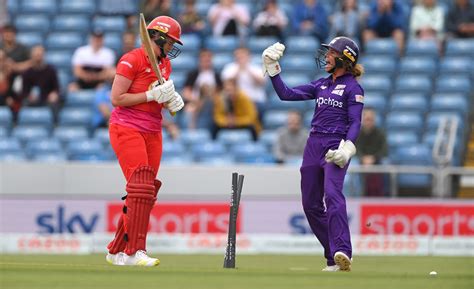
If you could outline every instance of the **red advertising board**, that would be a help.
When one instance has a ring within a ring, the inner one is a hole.
[[[154,207],[151,214],[149,232],[166,233],[227,233],[229,217],[229,203],[179,203],[161,203]],[[122,203],[109,203],[107,206],[107,232],[115,232],[117,223],[122,213]],[[239,209],[239,216],[237,220],[237,233],[241,230],[241,224],[240,217],[242,213],[242,206]]]
[[[387,235],[423,235],[430,236],[434,235],[445,236],[474,236],[474,206],[470,205],[456,204],[394,204],[372,203],[362,203],[360,210],[360,233],[364,235],[370,234]]]

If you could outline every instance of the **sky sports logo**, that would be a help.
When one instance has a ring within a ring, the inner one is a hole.
[[[318,107],[320,107],[323,105],[327,105],[329,106],[342,108],[343,106],[343,102],[337,100],[330,97],[328,98],[320,97],[316,99],[318,100],[317,101]]]

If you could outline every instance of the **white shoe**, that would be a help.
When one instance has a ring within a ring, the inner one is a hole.
[[[116,254],[112,254],[108,253],[106,256],[106,260],[109,264],[123,266],[121,265],[125,265],[124,262],[124,255],[126,256],[124,253],[120,252]]]
[[[158,266],[160,263],[159,259],[156,258],[152,258],[147,255],[145,251],[141,250],[139,250],[133,255],[129,256],[125,254],[124,263],[124,265],[133,266]]]
[[[329,265],[322,269],[323,272],[333,272],[340,271],[340,269],[338,265],[333,265],[331,266]]]
[[[351,271],[351,267],[352,261],[345,253],[338,251],[340,252],[336,252],[334,256],[334,260],[337,266],[339,267],[340,271],[347,271],[345,272]]]

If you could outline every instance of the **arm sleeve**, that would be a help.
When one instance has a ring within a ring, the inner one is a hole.
[[[348,130],[346,138],[347,140],[351,140],[354,144],[355,143],[360,131],[361,123],[361,117],[363,106],[364,91],[359,85],[355,89],[349,92],[348,107]]]
[[[130,54],[126,54],[120,59],[118,65],[117,63],[116,73],[125,77],[128,79],[133,80],[137,74],[138,72],[137,70],[139,66],[138,60],[136,56],[132,54],[128,53]]]
[[[297,86],[293,88],[290,88],[284,83],[279,74],[271,78],[271,82],[277,94],[281,100],[293,101],[304,100],[314,99],[315,97],[313,94],[315,86],[318,83],[313,84],[313,83]]]

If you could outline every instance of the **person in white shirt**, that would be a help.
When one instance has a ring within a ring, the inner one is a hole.
[[[410,21],[410,35],[412,38],[425,39],[436,39],[441,41],[443,37],[444,21],[444,13],[442,8],[438,5],[436,0],[423,0],[413,8]]]
[[[253,22],[253,26],[255,30],[256,35],[263,36],[275,36],[282,40],[283,38],[283,31],[285,30],[288,23],[288,19],[284,11],[280,9],[276,0],[267,0],[263,10],[257,14],[256,18]]]
[[[92,89],[96,88],[107,80],[112,80],[115,74],[115,65],[116,59],[115,54],[111,48],[104,47],[103,32],[101,31],[93,31],[90,37],[89,44],[81,47],[77,48],[73,55],[72,60],[73,73],[76,79],[69,87],[70,91],[81,89]]]
[[[251,63],[250,52],[248,48],[244,47],[239,47],[234,52],[235,61],[224,66],[221,75],[222,81],[233,78],[236,78],[239,89],[243,91],[255,104],[257,108],[260,120],[262,120],[263,116],[266,99],[265,85],[266,81],[261,71],[261,67]]]
[[[250,23],[250,14],[247,8],[240,4],[235,4],[233,0],[220,0],[219,2],[212,5],[209,10],[208,15],[208,19],[212,27],[214,36],[222,36],[231,35],[238,36],[242,37],[246,35],[246,31]]]

